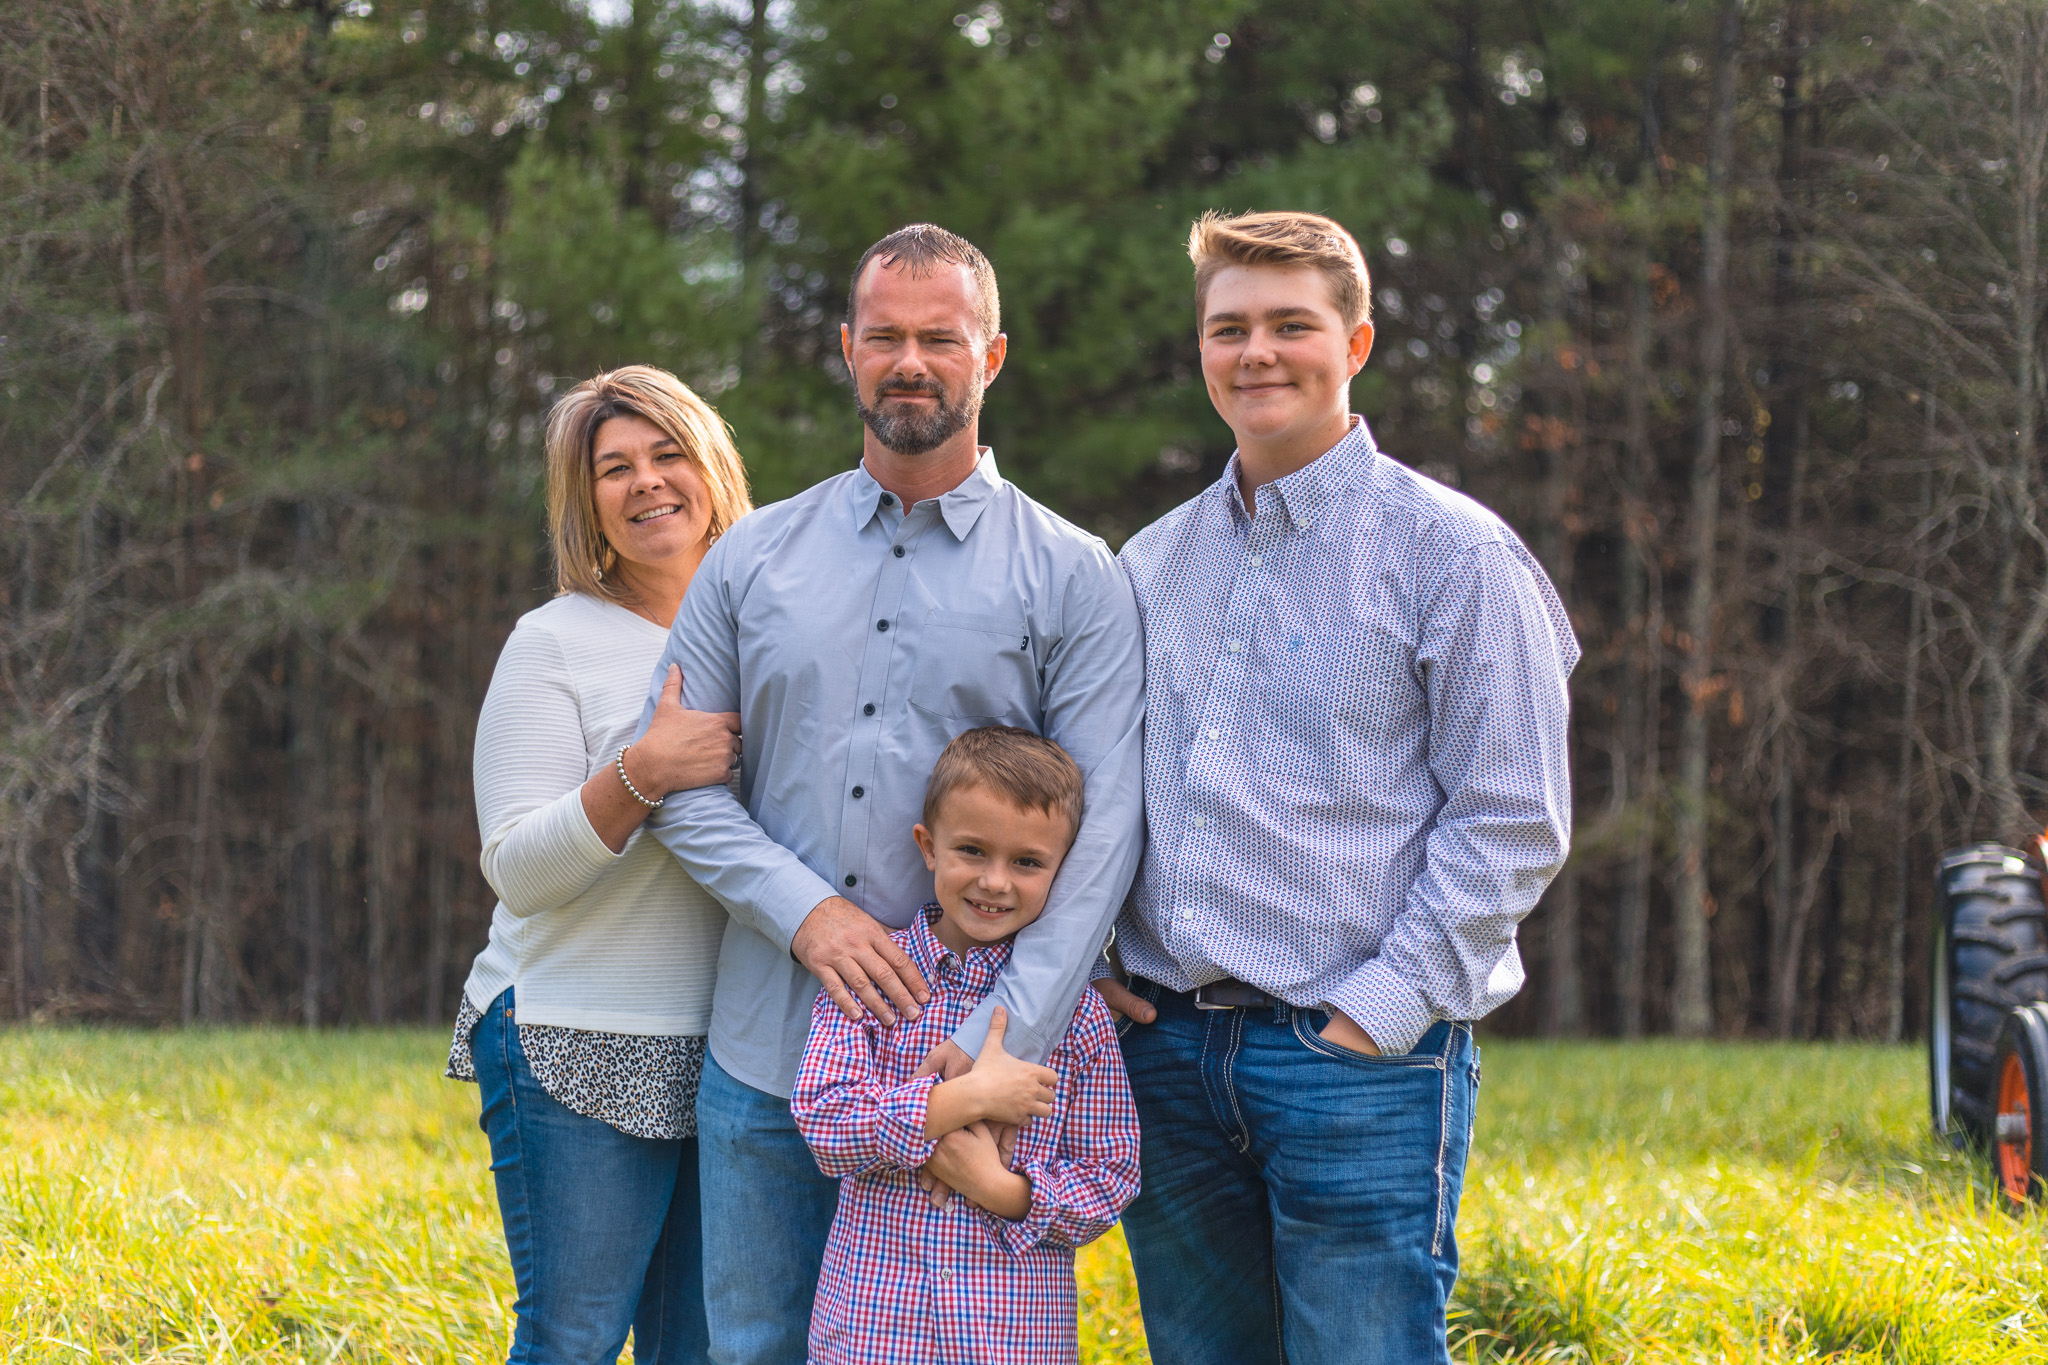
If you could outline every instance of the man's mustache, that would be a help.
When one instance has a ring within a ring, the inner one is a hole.
[[[876,400],[900,394],[913,394],[928,395],[942,399],[945,395],[945,388],[940,382],[928,380],[911,380],[907,379],[887,382],[876,389]]]

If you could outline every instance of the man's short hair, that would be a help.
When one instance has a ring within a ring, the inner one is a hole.
[[[922,809],[922,822],[930,829],[948,797],[965,787],[982,786],[1023,809],[1034,809],[1064,815],[1078,831],[1083,811],[1084,777],[1071,756],[1056,742],[1020,728],[997,725],[967,730],[953,739],[940,754],[929,779]]]
[[[869,263],[878,259],[887,267],[905,269],[914,277],[925,277],[944,264],[965,266],[970,272],[977,292],[975,311],[985,342],[993,341],[1000,331],[1000,303],[995,271],[986,256],[965,238],[930,223],[915,223],[895,230],[869,247],[857,263],[850,282],[847,304],[847,325],[855,328],[860,284]]]
[[[1311,266],[1323,273],[1329,283],[1331,298],[1347,329],[1353,329],[1370,318],[1370,279],[1363,255],[1355,238],[1336,221],[1317,214],[1286,211],[1225,215],[1209,210],[1192,225],[1187,249],[1195,265],[1198,321],[1205,305],[1207,290],[1215,275],[1226,266],[1281,267]]]

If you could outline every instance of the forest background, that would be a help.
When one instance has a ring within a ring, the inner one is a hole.
[[[1552,572],[1587,650],[1573,681],[1576,850],[1523,934],[1531,984],[1496,1020],[1504,1030],[1892,1038],[1921,1028],[1934,855],[1969,839],[2024,840],[2047,788],[2048,479],[2041,468],[2048,287],[2048,5],[2000,0],[989,0],[475,0],[26,0],[0,9],[0,1015],[147,1021],[298,1020],[310,1025],[448,1018],[493,902],[479,874],[467,750],[497,651],[515,619],[551,594],[540,513],[540,426],[553,396],[599,368],[637,360],[674,368],[731,420],[763,502],[852,463],[859,434],[835,337],[850,266],[867,243],[906,220],[933,219],[976,240],[998,266],[1012,357],[983,418],[1006,475],[1115,545],[1219,474],[1231,446],[1198,381],[1184,234],[1201,209],[1303,208],[1333,214],[1359,235],[1374,273],[1377,350],[1353,392],[1386,451],[1502,511]]]

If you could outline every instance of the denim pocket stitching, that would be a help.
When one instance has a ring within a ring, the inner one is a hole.
[[[1432,1054],[1369,1055],[1330,1043],[1312,1030],[1304,1028],[1305,1010],[1295,1008],[1293,1012],[1293,1029],[1298,1039],[1312,1051],[1335,1060],[1353,1062],[1369,1068],[1411,1068],[1428,1067],[1443,1071],[1446,1065],[1443,1058]]]
[[[1241,1152],[1248,1151],[1250,1145],[1248,1129],[1243,1117],[1235,1088],[1234,1069],[1237,1058],[1241,1053],[1245,1010],[1233,1010],[1231,1046],[1224,1065],[1224,1084],[1237,1130],[1236,1144]]]
[[[1448,1059],[1458,1039],[1460,1026],[1454,1024],[1447,1032],[1440,1067],[1442,1077],[1439,1125],[1439,1147],[1436,1163],[1436,1183],[1437,1189],[1436,1214],[1431,1251],[1433,1257],[1440,1257],[1445,1226],[1445,1207],[1447,1200],[1447,1183],[1446,1172],[1451,1093],[1451,1082],[1448,1072]]]

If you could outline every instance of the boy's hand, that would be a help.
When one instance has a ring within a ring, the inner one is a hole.
[[[984,1123],[976,1123],[948,1134],[938,1142],[927,1166],[934,1177],[980,1207],[1014,1222],[1027,1216],[1030,1206],[1031,1186],[1028,1178],[1009,1170],[1003,1163],[993,1131]]]
[[[943,1210],[955,1193],[954,1189],[936,1174],[929,1163],[918,1168],[915,1174],[921,1189],[935,1208]],[[999,1161],[1005,1169],[1009,1169],[1013,1159],[1019,1129],[1010,1125],[996,1124],[990,1126],[996,1144]]]
[[[936,1074],[943,1081],[957,1079],[966,1075],[973,1068],[974,1060],[949,1038],[935,1045],[913,1074],[913,1079]]]
[[[992,1013],[985,1046],[969,1075],[949,1084],[963,1086],[971,1096],[977,1119],[1017,1126],[1052,1113],[1057,1075],[1052,1069],[1010,1056],[1003,1047],[1007,1015],[1000,1005]]]

